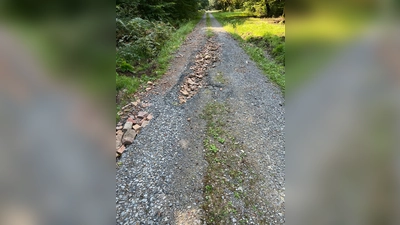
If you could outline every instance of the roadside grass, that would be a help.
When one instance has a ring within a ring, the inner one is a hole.
[[[228,32],[238,41],[240,45],[251,58],[256,62],[260,69],[262,69],[269,79],[276,83],[281,89],[284,94],[285,90],[285,25],[275,23],[276,19],[270,18],[251,18],[247,13],[241,12],[216,12],[218,13],[213,13],[214,17],[223,25],[224,29]],[[269,60],[266,56],[266,52],[274,58]]]
[[[203,180],[204,187],[203,194],[205,201],[202,207],[205,213],[202,223],[211,224],[229,224],[231,216],[249,219],[252,212],[242,211],[241,204],[250,209],[256,204],[255,185],[261,178],[254,171],[253,165],[244,152],[248,149],[241,144],[231,135],[227,126],[226,118],[231,111],[227,104],[214,102],[208,104],[203,111],[201,116],[206,122],[206,136],[204,140],[205,158],[208,163],[205,176]]]
[[[117,112],[121,107],[134,100],[134,94],[145,89],[148,81],[153,81],[158,79],[165,73],[168,68],[169,64],[174,52],[181,46],[184,41],[186,37],[194,28],[200,20],[203,12],[199,12],[199,14],[193,19],[181,25],[171,36],[165,43],[162,47],[156,58],[148,59],[148,63],[142,63],[141,68],[145,70],[147,69],[148,73],[137,76],[133,76],[132,69],[132,65],[125,62],[121,62],[123,70],[121,74],[117,72],[116,77],[117,105]],[[117,120],[119,118],[117,114]]]

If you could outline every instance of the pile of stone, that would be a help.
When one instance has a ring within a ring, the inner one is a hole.
[[[136,136],[140,131],[140,130],[148,125],[150,121],[153,117],[152,115],[145,111],[139,111],[135,114],[135,109],[139,109],[150,105],[147,103],[141,103],[139,99],[139,101],[133,102],[123,107],[121,112],[128,112],[129,108],[129,113],[128,117],[124,117],[126,123],[118,122],[116,129],[116,157],[119,157],[125,150],[128,146],[132,144]],[[123,115],[125,114],[120,114]]]
[[[195,65],[190,68],[191,72],[188,76],[184,78],[184,83],[180,86],[179,103],[181,104],[185,103],[188,99],[192,98],[199,90],[201,88],[205,86],[203,78],[207,75],[207,71],[210,66],[215,68],[215,64],[219,59],[218,55],[220,46],[215,42],[209,39],[204,47],[196,56]]]

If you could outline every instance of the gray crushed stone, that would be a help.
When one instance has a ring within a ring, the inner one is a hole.
[[[200,49],[193,49],[186,63],[182,73],[177,74],[177,83],[163,94],[150,94],[146,99],[152,104],[148,109],[154,116],[149,125],[142,130],[133,143],[119,159],[116,175],[116,224],[200,224],[200,219],[203,213],[201,207],[203,199],[203,182],[204,172],[207,165],[203,153],[203,139],[205,135],[205,122],[200,118],[200,114],[206,104],[212,101],[226,102],[233,111],[230,116],[229,128],[235,136],[248,150],[247,155],[253,159],[263,179],[258,186],[260,201],[258,205],[262,216],[271,224],[284,224],[285,170],[284,128],[285,124],[284,115],[284,99],[279,87],[268,80],[233,39],[222,28],[214,17],[210,14],[213,30],[216,34],[216,40],[223,46],[220,59],[215,68],[210,68],[207,80],[208,85],[195,96],[182,105],[178,105],[179,86],[183,79],[188,74],[196,53]],[[205,31],[205,15],[193,32],[196,35],[201,35],[199,47],[203,46],[206,40]],[[214,78],[221,73],[226,82],[220,83]],[[192,218],[184,217],[190,214],[197,214]],[[187,51],[183,45],[179,51]],[[238,221],[242,218],[232,218],[232,221]],[[255,219],[248,224],[257,224]]]

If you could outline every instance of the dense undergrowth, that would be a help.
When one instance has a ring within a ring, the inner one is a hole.
[[[133,94],[137,92],[141,87],[145,88],[147,82],[155,80],[167,71],[169,61],[173,53],[183,42],[187,34],[191,32],[202,16],[203,12],[199,12],[193,19],[182,21],[175,27],[168,23],[160,21],[151,21],[139,18],[132,18],[116,19],[116,92],[117,112],[119,108],[133,99]]]
[[[282,22],[284,18],[256,18],[250,17],[248,13],[242,12],[218,12],[213,14],[218,21],[223,25],[224,29],[232,35],[240,44],[247,53],[252,58],[271,80],[280,86],[283,92],[285,91],[285,26]],[[272,59],[268,59],[267,55],[271,55]]]

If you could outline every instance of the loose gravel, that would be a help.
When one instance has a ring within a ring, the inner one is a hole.
[[[177,57],[184,55],[180,60],[174,60],[169,71],[145,98],[152,105],[146,110],[154,116],[150,124],[143,129],[132,144],[118,160],[116,178],[116,224],[200,224],[206,212],[202,209],[204,188],[203,181],[208,164],[205,159],[203,141],[206,137],[206,123],[201,117],[204,107],[211,102],[221,102],[230,106],[231,112],[227,117],[229,130],[241,144],[246,147],[246,153],[261,178],[257,184],[258,193],[252,193],[257,196],[255,204],[258,208],[254,218],[250,218],[247,224],[284,224],[284,188],[285,184],[284,171],[285,167],[284,132],[284,99],[278,86],[269,81],[239,46],[210,14],[215,40],[222,45],[220,60],[213,68],[209,68],[205,86],[184,104],[179,104],[178,99],[180,87],[186,76],[190,75],[190,67],[194,65],[196,55],[205,44],[206,38],[205,15],[184,44],[176,54]],[[242,219],[233,216],[228,224],[237,224]]]

